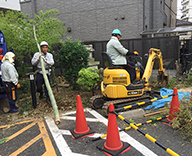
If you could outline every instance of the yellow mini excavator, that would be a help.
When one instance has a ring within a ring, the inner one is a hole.
[[[103,80],[101,83],[101,89],[102,95],[96,95],[90,98],[89,102],[91,107],[94,109],[98,109],[102,108],[103,115],[108,115],[108,108],[110,103],[114,104],[115,108],[126,106],[134,102],[138,102],[151,99],[155,96],[157,96],[158,92],[153,90],[149,87],[149,79],[152,73],[153,67],[156,58],[158,61],[159,69],[158,71],[157,80],[159,84],[165,82],[168,84],[169,77],[166,73],[165,75],[165,70],[163,67],[163,61],[161,52],[159,49],[151,48],[149,51],[148,56],[148,60],[146,66],[144,70],[143,76],[140,75],[141,71],[142,70],[140,66],[135,67],[136,74],[136,78],[132,83],[130,79],[130,74],[124,69],[122,69],[122,66],[115,66],[113,65],[111,60],[107,53],[102,53],[103,60],[106,67],[103,73]],[[148,105],[142,105],[146,107]]]

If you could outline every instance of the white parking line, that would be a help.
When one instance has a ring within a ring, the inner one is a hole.
[[[74,153],[71,150],[67,144],[63,136],[61,135],[71,135],[70,131],[66,130],[60,129],[55,124],[53,119],[49,117],[45,117],[45,121],[46,121],[52,135],[60,152],[62,156],[81,156],[85,156],[85,155]],[[126,133],[125,132],[121,132],[120,135],[121,141],[129,143],[129,144],[141,153],[146,156],[157,156],[155,153],[133,138]],[[95,111],[90,109],[86,109],[83,111],[87,111],[97,118],[96,119],[92,118],[86,118],[86,121],[97,122],[99,122],[97,121],[104,123],[107,127],[108,121],[108,120]],[[62,115],[62,119],[69,120],[76,120],[76,117],[66,116],[67,115],[75,114],[77,112],[73,111],[75,112],[64,113],[66,114]],[[97,133],[92,136],[93,137],[97,137],[102,135]]]
[[[64,135],[71,135],[71,132],[68,130],[60,130],[60,133]],[[88,137],[91,137],[96,138],[102,136],[100,135],[104,135],[99,133],[94,133],[94,135]]]
[[[60,119],[71,120],[75,121],[76,119],[76,117],[68,116],[61,116]],[[86,121],[93,122],[99,122],[100,120],[92,118],[86,118]]]

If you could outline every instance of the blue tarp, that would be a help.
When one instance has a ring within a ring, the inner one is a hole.
[[[154,109],[162,107],[164,107],[164,104],[171,101],[172,100],[172,96],[169,97],[164,99],[162,99],[158,100],[152,103],[152,105],[150,105],[143,109]],[[173,90],[172,89],[162,88],[160,90],[160,94],[161,96],[165,96],[168,95],[173,94]],[[187,96],[191,96],[191,95],[190,93],[182,92],[178,92],[178,97],[180,101],[183,97]]]

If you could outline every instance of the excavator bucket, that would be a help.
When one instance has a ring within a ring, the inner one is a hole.
[[[166,85],[168,85],[169,77],[169,75],[168,75],[163,72],[159,72],[157,76],[157,80],[159,85],[164,83],[164,81]]]

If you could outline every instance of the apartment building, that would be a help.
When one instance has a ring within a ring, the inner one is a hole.
[[[182,9],[181,10],[182,14],[181,18],[182,20],[192,22],[192,0],[183,0],[181,1]]]
[[[51,0],[20,0],[21,7],[21,11],[25,14],[29,14],[29,18],[32,19],[34,18],[34,13],[38,14],[40,10],[44,11],[52,9],[57,9],[61,11],[58,17],[65,25],[68,31],[67,36],[70,36],[74,39],[78,39],[82,41],[100,41],[107,40],[111,37],[111,32],[116,28],[120,29],[122,33],[122,39],[128,39],[139,38],[143,37],[139,34],[144,30],[155,29],[170,27],[176,27],[176,18],[177,0],[113,0]]]

